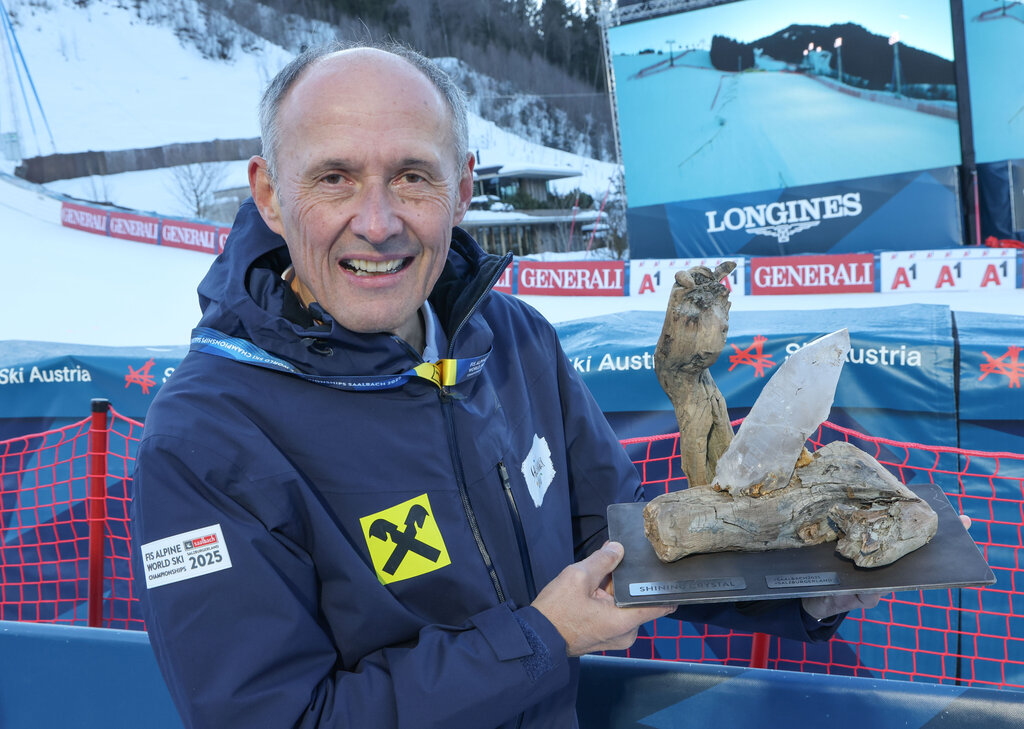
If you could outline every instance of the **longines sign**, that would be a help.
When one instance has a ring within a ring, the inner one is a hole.
[[[860,216],[863,211],[859,192],[848,193],[735,207],[723,211],[711,210],[705,213],[708,222],[707,231],[710,235],[728,230],[734,231],[743,230],[752,235],[762,235],[777,238],[779,243],[787,243],[791,237],[831,219]]]

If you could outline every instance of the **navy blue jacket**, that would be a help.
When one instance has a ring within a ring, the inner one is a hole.
[[[424,380],[382,392],[345,392],[309,382],[299,377],[198,352],[189,353],[152,403],[138,455],[133,512],[134,565],[153,649],[186,726],[222,729],[262,727],[474,727],[573,727],[578,665],[556,630],[529,602],[567,565],[589,554],[606,539],[606,505],[640,498],[637,474],[589,393],[564,356],[553,328],[528,305],[489,290],[507,262],[485,254],[467,234],[455,228],[448,263],[430,298],[450,342],[449,356],[469,357],[493,351],[479,376],[443,390]],[[353,334],[313,307],[321,325],[302,309],[279,275],[289,261],[284,241],[266,228],[253,203],[243,204],[225,248],[200,286],[202,325],[245,340],[311,374],[359,376],[402,372],[421,362],[415,352],[392,334]],[[793,600],[755,616],[722,604],[689,608],[680,616],[810,640],[799,605]]]

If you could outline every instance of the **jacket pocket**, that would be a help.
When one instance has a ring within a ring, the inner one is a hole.
[[[515,534],[530,602],[532,602],[537,595],[529,549],[517,503],[512,489],[508,471],[503,461],[499,461],[497,467],[506,499],[506,503]]]

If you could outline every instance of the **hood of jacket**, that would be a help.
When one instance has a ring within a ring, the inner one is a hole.
[[[246,339],[273,355],[284,358],[306,372],[336,375],[354,375],[398,371],[421,359],[403,341],[389,333],[362,334],[347,330],[316,304],[311,307],[316,318],[304,309],[281,275],[291,262],[285,240],[267,227],[251,198],[241,205],[224,248],[197,289],[203,314],[198,326],[217,329],[228,336]],[[466,326],[471,314],[486,303],[487,294],[511,259],[511,253],[502,258],[484,252],[468,233],[455,227],[446,264],[429,298],[450,342],[449,356],[458,348],[477,355],[486,350],[478,331]],[[483,347],[481,352],[471,351]]]

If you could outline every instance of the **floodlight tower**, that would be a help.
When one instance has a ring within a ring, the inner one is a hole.
[[[675,44],[675,40],[666,40],[666,42],[669,46],[670,52],[670,67],[674,67],[673,45]]]
[[[899,43],[899,33],[894,33],[889,39],[889,44],[893,46],[893,75],[895,92],[897,96],[901,96],[901,70],[898,51]]]
[[[837,53],[837,75],[839,83],[842,84],[842,57],[841,53],[842,41],[842,37],[837,37],[834,42],[834,47]]]

